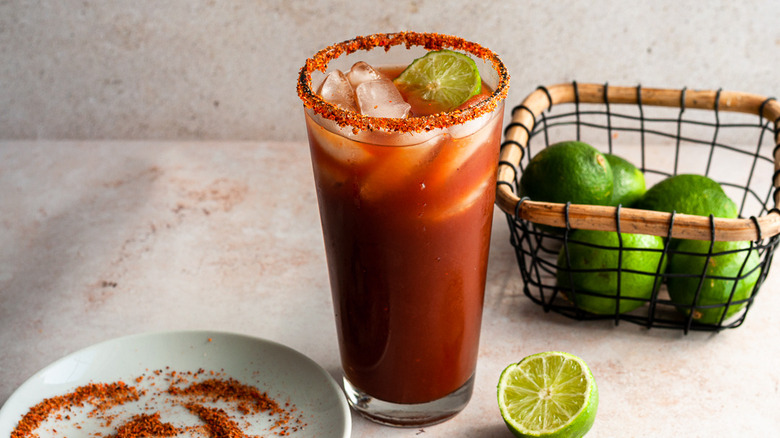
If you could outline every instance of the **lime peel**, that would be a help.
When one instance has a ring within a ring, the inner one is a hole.
[[[592,374],[586,363],[580,358],[565,352],[552,351],[531,355],[517,363],[508,366],[501,374],[498,385],[498,402],[502,417],[510,430],[518,437],[538,437],[571,438],[584,436],[590,429],[595,419],[598,403],[598,390]]]

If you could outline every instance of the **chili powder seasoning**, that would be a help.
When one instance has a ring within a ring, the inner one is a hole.
[[[97,438],[171,437],[193,429],[203,429],[208,436],[216,438],[250,438],[241,428],[242,424],[252,424],[245,416],[260,413],[270,415],[273,420],[270,433],[277,436],[287,436],[292,432],[304,428],[305,424],[294,406],[289,404],[281,405],[266,393],[232,378],[224,377],[222,373],[200,369],[194,372],[186,372],[155,370],[132,380],[139,385],[145,383],[149,389],[142,390],[119,381],[111,383],[93,383],[76,388],[70,393],[45,399],[31,408],[21,419],[12,433],[11,438],[38,438],[37,430],[47,421],[55,424],[51,431],[58,434],[56,425],[71,420],[79,408],[92,407],[85,416],[95,419],[102,426],[110,426],[119,415],[110,409],[133,403],[144,402],[143,413],[137,414],[118,426],[114,432],[107,436],[96,433],[90,435]],[[161,420],[167,406],[183,406],[202,422],[202,426],[177,426]],[[204,405],[217,402],[228,405],[235,409],[235,414],[225,409]],[[157,385],[159,379],[163,379],[169,385]],[[82,425],[75,423],[80,430]],[[69,413],[62,415],[63,410]],[[241,422],[235,420],[242,418]]]

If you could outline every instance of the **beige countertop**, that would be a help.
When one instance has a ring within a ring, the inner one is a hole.
[[[209,329],[247,334],[285,344],[312,358],[341,382],[337,343],[315,195],[306,143],[293,142],[90,142],[0,141],[0,405],[33,373],[64,355],[111,338],[150,331]],[[641,328],[630,323],[576,322],[555,314],[546,314],[525,296],[505,219],[499,211],[495,218],[475,393],[468,407],[451,421],[422,429],[396,429],[375,425],[353,414],[353,436],[510,437],[496,408],[495,387],[501,369],[529,354],[549,350],[564,350],[584,358],[591,367],[601,391],[598,416],[589,437],[768,436],[780,431],[780,292],[780,277],[772,270],[743,326],[716,334]]]

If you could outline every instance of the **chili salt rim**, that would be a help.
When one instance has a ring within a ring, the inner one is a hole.
[[[297,87],[297,91],[305,107],[324,117],[334,121],[341,127],[351,126],[354,131],[367,131],[418,132],[457,125],[480,117],[493,111],[501,101],[506,98],[509,86],[509,75],[502,61],[494,52],[476,43],[470,42],[459,37],[435,33],[398,32],[396,33],[381,33],[358,37],[324,48],[308,59],[300,71]],[[360,50],[366,51],[381,47],[386,50],[404,43],[407,49],[413,46],[423,46],[426,50],[433,51],[448,48],[467,52],[483,60],[491,62],[499,77],[499,83],[489,98],[461,110],[407,118],[387,118],[371,117],[343,109],[326,101],[312,90],[312,72],[317,71],[326,72],[329,62],[344,54],[350,54]]]

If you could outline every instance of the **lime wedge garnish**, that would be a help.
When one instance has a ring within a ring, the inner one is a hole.
[[[415,99],[428,103],[438,112],[449,111],[461,105],[471,97],[480,93],[481,89],[481,80],[477,66],[473,59],[464,54],[450,50],[431,51],[422,57],[416,59],[393,81],[407,99]]]
[[[498,385],[498,402],[501,414],[509,429],[518,437],[581,437],[589,431],[595,420],[598,402],[598,391],[593,375],[583,360],[570,354],[561,352],[546,352],[529,356],[517,363],[509,366],[502,372]]]

